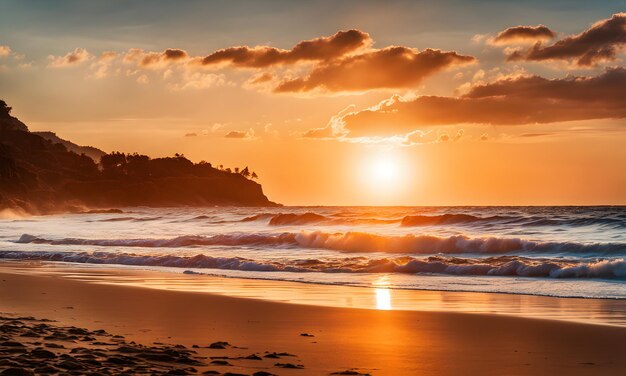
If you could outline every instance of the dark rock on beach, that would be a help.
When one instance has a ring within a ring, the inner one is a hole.
[[[290,363],[275,363],[274,366],[276,367],[290,369],[303,369],[304,367],[305,366],[301,365]]]
[[[37,320],[33,318],[22,318],[0,317],[0,325],[3,329],[2,342],[0,342],[0,375],[70,375],[155,374],[188,375],[199,372],[192,365],[204,365],[202,359],[193,352],[180,345],[145,346],[128,342],[121,336],[113,336],[102,330],[92,331],[82,328],[57,326],[43,324],[44,320]],[[86,337],[94,341],[87,347],[79,346],[75,339],[77,335]],[[25,338],[36,338],[34,334],[51,342],[24,341]]]
[[[231,346],[228,342],[220,341],[212,343],[208,346],[208,348],[213,349],[226,349],[226,348]]]
[[[158,342],[143,344],[127,340],[122,336],[111,334],[103,330],[91,330],[72,326],[66,327],[30,317],[0,317],[0,376],[11,375],[191,375],[195,374],[233,376],[277,376],[269,370],[273,367],[288,370],[300,370],[306,368],[297,362],[282,362],[278,360],[287,357],[294,359],[298,356],[289,352],[239,353],[245,348],[234,346],[225,341],[214,342],[207,346],[194,345],[191,349],[181,345]],[[369,375],[354,369],[332,373],[332,375],[347,375],[364,376]],[[94,338],[87,344],[82,341],[75,341],[76,336]],[[226,367],[228,373],[209,368]]]

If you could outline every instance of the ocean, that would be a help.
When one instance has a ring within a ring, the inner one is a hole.
[[[261,208],[224,207],[206,208],[154,208],[134,207],[106,212],[6,218],[0,219],[0,259],[7,259],[129,267],[178,273],[292,281],[310,283],[355,286],[379,286],[382,276],[386,288],[417,290],[472,291],[568,297],[626,299],[626,207],[295,207]]]

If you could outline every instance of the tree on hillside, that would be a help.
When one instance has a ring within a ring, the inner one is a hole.
[[[256,172],[252,172],[251,175],[251,179],[258,179],[258,174],[257,176]]]
[[[126,157],[127,164],[125,165],[125,169],[127,174],[133,176],[145,177],[150,175],[150,163],[151,159],[147,155],[143,155],[136,153],[131,154],[133,155],[129,154]]]
[[[112,152],[112,153],[101,156],[100,163],[104,171],[111,170],[118,168],[126,164],[127,161],[125,153],[116,152]]]
[[[247,166],[242,170],[240,171],[241,175],[247,178],[250,177],[250,173],[248,168]]]
[[[2,115],[9,116],[12,109],[12,107],[9,107],[5,101],[4,100],[0,100],[0,115]]]

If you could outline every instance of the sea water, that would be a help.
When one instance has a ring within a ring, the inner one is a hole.
[[[385,288],[427,290],[493,292],[568,297],[626,299],[626,207],[290,207],[268,208],[218,207],[202,208],[154,208],[135,207],[101,212],[0,219],[0,259],[35,260],[125,267],[132,266],[178,273],[203,274],[355,286],[376,286],[384,275]]]

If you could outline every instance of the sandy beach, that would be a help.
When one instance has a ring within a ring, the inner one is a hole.
[[[261,371],[279,375],[302,374],[321,375],[334,373],[383,375],[530,374],[536,375],[562,373],[578,375],[596,374],[611,375],[623,374],[626,368],[622,345],[626,339],[626,327],[587,324],[499,315],[463,313],[339,308],[231,297],[203,292],[172,291],[114,284],[92,283],[51,275],[18,273],[6,262],[0,270],[0,316],[7,319],[27,316],[55,321],[46,324],[54,326],[84,328],[89,331],[103,330],[111,336],[118,335],[128,344],[154,347],[151,351],[163,351],[160,346],[182,345],[178,351],[191,351],[182,358],[192,358],[194,363],[172,368],[179,372],[200,373],[214,371],[224,374],[253,374]],[[16,335],[18,340],[32,352],[43,339]],[[66,347],[85,347],[113,352],[112,347],[98,346],[94,339],[83,344],[70,342]],[[228,342],[224,349],[205,348],[217,342]],[[2,346],[2,357],[7,360],[10,348]],[[86,364],[77,374],[84,374],[90,367]],[[157,368],[152,371],[166,373],[167,368]],[[231,279],[223,278],[224,285],[232,283]],[[157,367],[148,362],[140,367]]]
[[[0,376],[69,375],[186,375],[265,376],[316,375],[389,376],[626,375],[626,168],[626,69],[626,1],[514,1],[281,1],[271,0],[195,1],[24,1],[0,0],[0,255]]]

